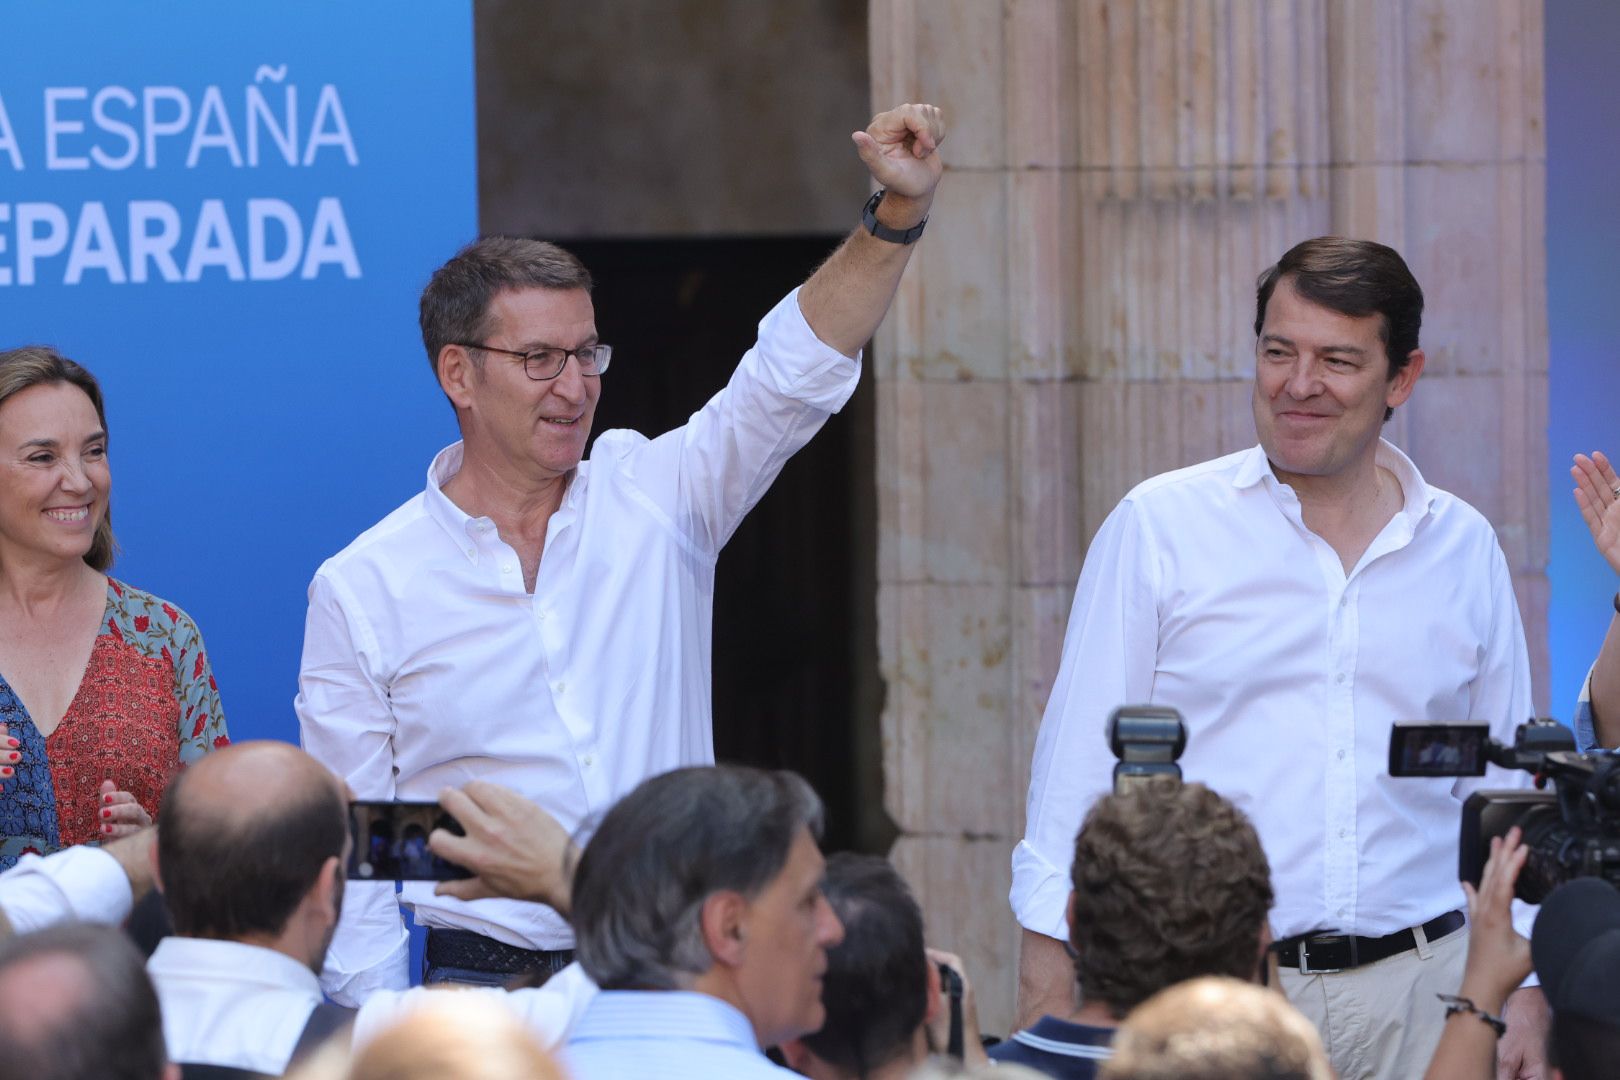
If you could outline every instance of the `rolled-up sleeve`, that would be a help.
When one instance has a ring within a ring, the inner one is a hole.
[[[0,907],[15,934],[29,933],[63,921],[82,921],[116,925],[128,917],[132,906],[132,892],[128,877],[115,857],[95,847],[77,846],[47,856],[25,855],[13,868],[0,875]]]
[[[802,315],[795,290],[773,308],[760,323],[756,344],[746,353],[726,385],[682,426],[638,447],[630,471],[641,491],[661,508],[684,538],[712,557],[721,548],[788,462],[850,398],[859,383],[861,364],[819,340]]]

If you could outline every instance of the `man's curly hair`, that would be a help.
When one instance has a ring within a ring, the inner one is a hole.
[[[1077,835],[1071,874],[1074,894],[1070,939],[1077,952],[1075,969],[1083,1001],[1106,1004],[1117,1019],[1166,986],[1199,976],[1225,975],[1249,981],[1256,974],[1261,932],[1273,900],[1268,863],[1252,824],[1232,803],[1199,783],[1180,784],[1171,777],[1154,777],[1123,794],[1108,794],[1091,807]]]

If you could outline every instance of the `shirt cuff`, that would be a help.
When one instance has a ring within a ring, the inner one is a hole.
[[[1012,885],[1009,898],[1015,917],[1024,928],[1063,941],[1069,938],[1067,911],[1071,882],[1067,871],[1061,871],[1039,853],[1026,838],[1016,846],[1012,860]]]
[[[861,352],[852,359],[819,339],[804,317],[798,302],[799,289],[795,288],[760,321],[756,348],[761,360],[760,371],[779,394],[829,414],[838,412],[853,394],[859,382]]]
[[[17,934],[39,930],[56,923],[73,920],[116,925],[128,917],[134,901],[129,879],[116,858],[97,847],[77,846],[46,856],[24,855],[17,865],[0,876],[0,906]]]
[[[1595,719],[1593,715],[1590,700],[1592,672],[1595,668],[1595,661],[1584,681],[1578,698],[1572,726],[1574,731],[1578,751],[1586,752],[1596,747]]]
[[[369,967],[354,971],[345,971],[334,960],[330,952],[320,978],[322,990],[333,1003],[349,1008],[359,1009],[373,994],[383,990],[404,990],[410,987],[409,966],[409,937],[402,924],[399,929],[397,943],[381,961]]]

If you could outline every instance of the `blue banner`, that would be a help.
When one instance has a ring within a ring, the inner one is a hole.
[[[477,226],[472,14],[468,0],[397,0],[363,3],[76,0],[51,4],[0,1],[0,348],[48,343],[90,368],[105,386],[111,442],[113,522],[123,550],[112,574],[188,609],[205,635],[233,737],[297,738],[293,709],[307,583],[319,563],[420,488],[432,453],[455,437],[453,415],[436,387],[416,329],[416,298],[431,271],[475,235]]]

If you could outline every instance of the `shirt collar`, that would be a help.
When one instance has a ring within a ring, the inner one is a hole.
[[[1402,511],[1415,521],[1425,516],[1432,507],[1434,496],[1415,465],[1400,449],[1386,439],[1380,438],[1376,450],[1376,464],[1390,471],[1400,483],[1404,498]],[[1274,484],[1281,484],[1276,479],[1263,447],[1258,445],[1243,454],[1232,480],[1234,488],[1243,489],[1255,486],[1269,479]]]
[[[237,982],[260,984],[311,995],[317,1001],[322,998],[318,976],[306,966],[284,953],[260,946],[229,940],[196,938],[172,935],[162,939],[147,965],[153,972],[175,976],[201,976]]]
[[[479,540],[496,530],[493,522],[487,517],[473,518],[456,505],[443,491],[443,486],[459,472],[464,460],[464,441],[458,441],[441,450],[428,466],[424,496],[427,512],[443,529],[472,562],[477,563]],[[572,509],[577,504],[587,463],[582,462],[570,476],[559,511]]]
[[[724,1043],[743,1047],[755,1053],[761,1052],[752,1026],[743,1013],[732,1005],[708,994],[690,991],[602,991],[595,996],[570,1037],[570,1041],[642,1039],[665,1040],[676,1039]]]

